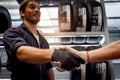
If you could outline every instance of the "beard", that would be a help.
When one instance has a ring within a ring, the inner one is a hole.
[[[39,17],[33,16],[31,17],[25,17],[24,19],[32,24],[36,24],[35,25],[40,21],[40,17],[38,16]]]

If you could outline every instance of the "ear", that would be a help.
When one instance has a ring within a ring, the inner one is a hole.
[[[25,16],[23,11],[20,11],[20,14],[21,18],[25,18],[23,17]]]

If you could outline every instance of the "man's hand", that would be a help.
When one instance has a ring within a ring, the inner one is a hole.
[[[87,51],[79,51],[74,49],[70,47],[65,47],[67,46],[59,48],[62,49],[63,51],[63,49],[76,54],[80,56],[85,62],[86,63],[88,63],[87,59],[88,61],[88,56]]]
[[[59,62],[54,61],[51,63],[53,63],[55,67],[58,71],[62,72],[66,71],[62,68],[61,67],[61,63]]]
[[[52,57],[52,61],[55,62],[53,61],[58,62],[60,62],[61,66],[60,64],[60,68],[64,69],[69,71],[75,68],[75,67],[79,67],[81,63],[84,64],[85,62],[80,56],[74,53],[73,52],[66,49],[60,49],[62,50],[56,49],[55,49],[53,54]]]
[[[74,53],[78,55],[84,60],[86,59],[86,51],[79,51],[73,48],[69,47],[68,47],[64,46],[66,47],[61,47],[60,49],[69,51],[70,52]]]

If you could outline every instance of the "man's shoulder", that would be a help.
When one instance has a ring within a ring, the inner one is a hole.
[[[19,27],[10,27],[12,28],[8,28],[5,32],[5,33],[8,32],[13,32],[19,29],[17,28]]]
[[[19,27],[11,27],[9,28],[5,31],[3,35],[16,34],[22,33],[21,32],[21,28]]]
[[[8,28],[5,32],[9,32],[10,31],[14,32],[15,31],[23,29],[20,27],[24,26],[23,22],[22,24],[16,27],[12,27]]]

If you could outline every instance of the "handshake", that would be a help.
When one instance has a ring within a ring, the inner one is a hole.
[[[68,47],[65,47],[61,49],[54,49],[54,51],[52,57],[52,61],[55,66],[57,70],[62,71],[66,70],[69,71],[75,68],[75,67],[79,67],[81,63],[82,64],[85,64],[85,54],[81,54],[83,53],[80,51],[78,51],[72,48]]]

